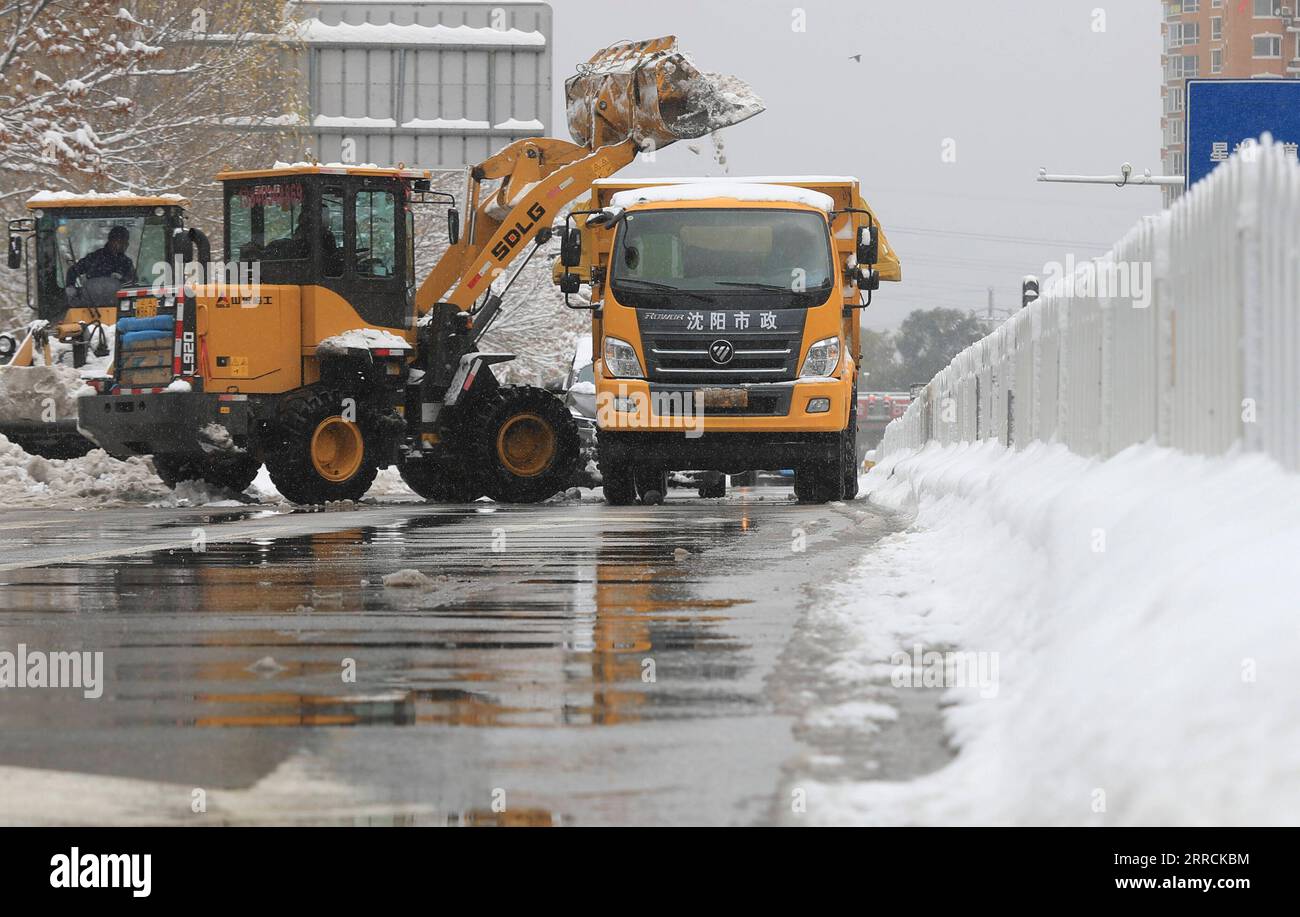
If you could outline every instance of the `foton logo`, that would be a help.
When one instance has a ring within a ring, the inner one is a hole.
[[[516,226],[508,231],[501,241],[492,248],[492,255],[498,262],[507,260],[511,253],[517,246],[524,236],[546,213],[544,206],[539,202],[532,205],[525,214],[530,218],[530,222],[525,226],[521,221],[516,223]]]
[[[711,360],[718,365],[726,365],[731,361],[734,355],[734,347],[729,341],[723,340],[717,340],[710,345],[709,352]]]

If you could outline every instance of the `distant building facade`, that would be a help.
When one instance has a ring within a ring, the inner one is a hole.
[[[1253,79],[1300,79],[1300,0],[1161,0],[1163,9],[1162,161],[1164,175],[1183,175],[1187,167],[1185,144],[1186,79],[1194,78]],[[1182,192],[1178,187],[1166,189],[1166,204]]]
[[[296,5],[297,16],[306,21],[302,35],[309,121],[306,132],[312,152],[319,160],[457,169],[481,161],[517,138],[550,135],[552,105],[551,8],[547,3],[378,2],[374,0],[304,0]]]

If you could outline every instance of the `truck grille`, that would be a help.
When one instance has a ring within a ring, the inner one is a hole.
[[[780,335],[737,335],[716,334],[708,336],[649,335],[643,337],[649,379],[666,382],[751,381],[760,382],[787,381],[795,378],[802,336]],[[710,355],[710,347],[719,340],[727,341],[734,348],[734,354],[729,361],[719,365]]]

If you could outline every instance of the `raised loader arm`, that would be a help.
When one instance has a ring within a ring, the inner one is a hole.
[[[610,176],[629,164],[640,150],[662,148],[678,140],[699,137],[758,114],[764,106],[742,83],[702,73],[678,50],[674,36],[616,44],[597,53],[565,82],[569,129],[577,143],[548,138],[517,140],[470,171],[468,221],[463,238],[447,250],[416,293],[416,311],[423,317],[439,303],[447,303],[468,312],[477,298],[543,230],[548,230],[565,205],[590,190],[593,180]],[[490,198],[481,199],[482,182],[500,178],[500,186]]]
[[[516,141],[471,171],[469,219],[464,236],[444,254],[417,292],[415,303],[421,317],[440,302],[449,302],[466,312],[485,289],[543,229],[549,230],[555,218],[569,202],[589,191],[594,180],[612,175],[631,162],[639,150],[631,138],[593,151],[576,144],[549,138]],[[482,181],[502,178],[498,192],[485,200],[479,200]]]

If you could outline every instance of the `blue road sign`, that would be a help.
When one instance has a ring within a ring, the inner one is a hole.
[[[1300,80],[1262,79],[1223,80],[1215,79],[1193,79],[1186,82],[1186,183],[1188,187],[1205,177],[1236,150],[1244,141],[1257,140],[1267,131],[1277,143],[1300,143]]]

